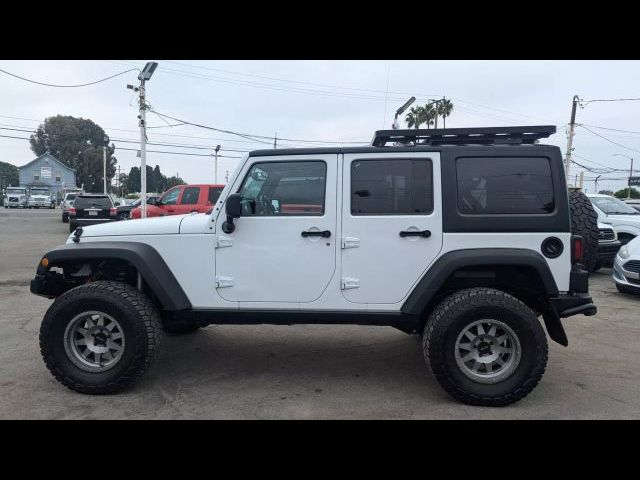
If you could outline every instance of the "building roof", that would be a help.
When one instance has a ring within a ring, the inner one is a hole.
[[[49,152],[45,152],[45,153],[39,156],[33,160],[22,166],[17,167],[21,169],[25,168],[37,161],[45,157],[48,157],[60,165],[64,168],[71,171],[75,172],[76,170],[69,167],[55,157],[50,153]]]

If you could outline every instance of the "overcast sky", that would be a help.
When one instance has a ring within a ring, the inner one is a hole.
[[[640,61],[218,61],[180,61],[158,60],[159,66],[147,87],[148,101],[158,112],[207,126],[249,134],[292,139],[368,143],[376,129],[390,128],[394,111],[413,94],[423,103],[430,98],[445,96],[453,101],[454,109],[446,127],[468,127],[547,124],[558,125],[558,132],[547,141],[566,149],[565,127],[569,119],[572,96],[577,93],[584,100],[640,97]],[[140,163],[135,151],[122,150],[138,146],[121,140],[138,141],[136,96],[125,85],[137,83],[137,71],[84,88],[55,88],[36,85],[0,73],[0,135],[28,137],[28,133],[9,129],[33,129],[47,117],[61,114],[91,119],[105,129],[116,145],[116,156],[123,172]],[[148,132],[149,142],[184,145],[180,147],[149,145],[148,150],[176,151],[172,154],[148,152],[147,164],[160,167],[165,175],[178,174],[190,183],[213,183],[213,159],[205,156],[188,156],[181,153],[208,155],[220,143],[222,156],[240,156],[246,150],[273,147],[273,140],[264,139],[265,143],[190,126],[169,127],[156,115],[148,114],[148,126],[155,127]],[[629,168],[629,160],[614,153],[635,156],[640,150],[640,101],[590,103],[577,111],[577,123],[583,123],[605,139],[578,127],[574,142],[576,161],[594,168]],[[41,82],[57,84],[75,84],[91,82],[134,67],[142,68],[147,60],[106,61],[0,61],[0,69]],[[34,158],[27,141],[0,137],[0,159],[21,166]],[[603,174],[597,188],[621,189],[627,181],[602,179],[627,177],[626,172]],[[219,181],[238,164],[237,158],[220,158]],[[281,140],[277,146],[307,146],[316,144]],[[587,191],[593,191],[594,181],[586,181]],[[585,179],[594,179],[596,174],[586,172]],[[632,131],[636,133],[612,131],[603,128]],[[212,150],[189,148],[196,146],[208,147]],[[572,175],[581,169],[573,167]]]

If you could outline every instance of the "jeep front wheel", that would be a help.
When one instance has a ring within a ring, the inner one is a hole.
[[[487,288],[472,288],[459,291],[444,299],[435,309],[426,324],[423,339],[423,348],[425,359],[435,377],[445,390],[454,397],[468,404],[486,406],[504,406],[519,400],[532,391],[539,381],[546,367],[548,347],[545,334],[534,312],[519,300],[503,291]]]
[[[79,286],[61,295],[51,306],[46,313],[40,329],[40,347],[45,364],[57,380],[72,390],[90,394],[105,394],[114,393],[129,387],[150,367],[157,353],[160,335],[158,312],[150,299],[131,286],[120,282],[98,281]]]

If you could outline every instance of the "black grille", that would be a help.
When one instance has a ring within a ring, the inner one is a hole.
[[[19,197],[10,197],[7,199],[11,202],[15,202],[19,201]]]
[[[640,260],[633,260],[626,262],[623,266],[623,268],[627,271],[631,272],[640,273]]]
[[[603,229],[599,229],[599,241],[605,241],[614,240],[615,236],[613,230],[611,229],[605,228],[601,228]]]

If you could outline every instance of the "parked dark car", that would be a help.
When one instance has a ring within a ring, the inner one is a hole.
[[[140,206],[141,200],[137,199],[132,203],[128,205],[119,205],[117,208],[117,216],[118,220],[124,220],[129,219],[131,214],[131,210],[135,208]],[[155,205],[158,196],[148,196],[147,199],[147,204]]]
[[[75,197],[73,206],[69,208],[69,216],[70,232],[74,232],[77,227],[80,227],[108,222],[117,220],[117,209],[109,196],[101,195],[82,194]]]

